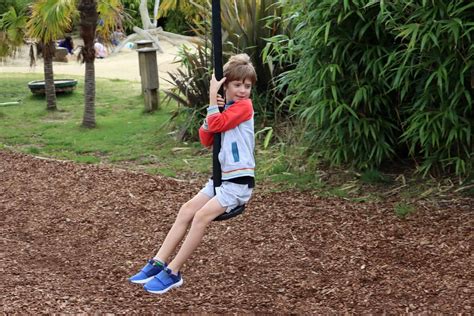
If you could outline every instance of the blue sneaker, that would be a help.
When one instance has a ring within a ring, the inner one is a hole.
[[[138,284],[144,284],[151,280],[156,275],[160,273],[165,267],[165,265],[158,261],[156,261],[152,259],[150,259],[146,265],[141,269],[141,271],[136,274],[128,279],[130,282]]]
[[[162,294],[168,291],[173,288],[180,287],[183,283],[183,279],[180,272],[178,275],[173,275],[169,269],[165,268],[151,280],[145,284],[144,289],[149,292],[155,294]]]

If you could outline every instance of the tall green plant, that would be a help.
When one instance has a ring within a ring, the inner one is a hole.
[[[284,7],[276,5],[279,1],[271,0],[242,0],[240,1],[222,1],[222,26],[225,33],[227,33],[226,42],[230,46],[227,51],[242,52],[249,54],[253,61],[257,72],[258,79],[256,88],[259,93],[267,92],[272,86],[273,81],[271,65],[263,62],[262,57],[262,52],[266,44],[265,39],[283,32],[278,20],[269,18],[276,16],[281,16]]]
[[[1,1],[0,2],[0,15],[10,10],[11,6],[15,8],[16,12],[21,12],[26,10],[34,1],[35,0],[3,0]]]
[[[440,1],[422,1],[422,3],[410,2],[405,5],[404,11],[411,14],[404,14],[399,6],[391,5],[385,9],[394,13],[383,15],[383,22],[389,26],[391,33],[395,35],[399,43],[388,66],[392,70],[385,79],[398,94],[402,105],[403,133],[400,140],[409,146],[410,154],[420,161],[420,169],[424,174],[434,170],[453,170],[458,174],[465,174],[472,170],[474,151],[472,135],[472,127],[474,122],[473,101],[473,87],[471,83],[471,74],[474,68],[474,2],[457,0],[448,2]]]
[[[206,115],[206,110],[209,100],[209,84],[212,72],[212,61],[210,57],[210,43],[206,42],[203,44],[198,44],[197,49],[194,51],[183,45],[179,51],[179,58],[177,62],[181,63],[185,69],[178,69],[176,73],[168,73],[171,79],[169,82],[175,87],[170,90],[165,92],[168,100],[174,100],[178,103],[178,107],[172,116],[171,120],[180,120],[182,123],[179,129],[179,137],[181,140],[188,139],[198,139],[198,129]]]
[[[95,99],[96,95],[95,82],[95,57],[94,40],[98,34],[105,38],[112,33],[115,26],[121,22],[123,8],[120,0],[77,0],[77,9],[80,15],[80,35],[84,43],[79,56],[81,60],[85,65],[84,90],[84,112],[82,126],[88,128],[92,128],[96,127],[95,110]],[[101,22],[99,25],[99,13]]]
[[[52,0],[39,0],[33,3],[31,16],[27,23],[27,32],[30,37],[38,41],[43,48],[44,69],[45,91],[48,110],[57,110],[54,82],[53,63],[53,58],[55,51],[55,40],[63,36],[66,30],[70,29],[73,15],[75,11],[75,4],[74,0],[64,0],[60,1]]]
[[[280,87],[289,92],[287,103],[297,106],[298,112],[308,126],[308,133],[313,149],[317,148],[333,163],[351,163],[360,168],[374,167],[397,157],[406,157],[407,150],[421,165],[420,170],[426,173],[436,167],[447,170],[452,167],[457,174],[465,174],[472,170],[473,144],[471,138],[471,127],[473,122],[472,101],[472,88],[469,81],[474,58],[472,39],[474,35],[474,3],[467,1],[402,1],[396,2],[348,0],[334,0],[308,1],[295,2],[289,16],[294,26],[293,38],[276,37],[272,39],[275,46],[272,51],[274,60],[289,61],[283,54],[292,51],[295,68],[284,74],[279,82]]]
[[[25,34],[25,29],[27,18],[22,12],[18,13],[18,11],[12,5],[9,10],[4,13],[0,16],[0,59],[9,56],[14,55],[18,47],[22,45],[24,40]]]
[[[377,23],[378,9],[374,7],[365,7],[361,5],[354,5],[354,1],[325,1],[317,2],[305,1],[297,5],[300,15],[293,15],[295,28],[292,48],[298,53],[299,58],[295,59],[296,68],[286,73],[280,82],[280,86],[288,88],[291,94],[287,96],[287,101],[297,104],[299,113],[309,126],[308,135],[313,146],[321,149],[327,159],[337,164],[350,162],[361,168],[366,168],[380,164],[383,160],[393,156],[396,144],[397,122],[397,104],[393,104],[394,95],[387,92],[379,82],[385,71],[384,66],[387,62],[389,49],[394,38],[385,31],[384,25]]]

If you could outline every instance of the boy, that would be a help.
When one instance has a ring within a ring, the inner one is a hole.
[[[133,283],[144,284],[144,289],[150,293],[161,294],[184,283],[180,271],[182,266],[199,244],[209,223],[219,215],[247,202],[251,196],[254,185],[254,127],[252,103],[250,99],[251,89],[256,81],[256,72],[247,54],[240,54],[231,57],[229,61],[224,65],[224,78],[218,82],[213,74],[210,84],[210,104],[207,110],[207,116],[199,131],[201,143],[207,147],[213,145],[213,134],[221,132],[221,149],[219,153],[219,159],[222,171],[222,185],[214,191],[212,180],[196,195],[182,206],[173,225],[156,255],[143,267],[141,271],[128,279]],[[173,260],[166,264],[173,251],[184,237],[189,226],[189,231],[182,245]],[[219,88],[224,85],[225,101],[218,95]],[[222,106],[226,107],[222,113],[218,109]]]

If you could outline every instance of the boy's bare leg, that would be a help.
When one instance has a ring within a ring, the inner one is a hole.
[[[195,215],[192,222],[190,230],[176,256],[170,263],[168,266],[174,273],[177,273],[185,262],[191,255],[198,246],[202,239],[207,225],[216,217],[224,212],[226,208],[221,206],[216,197],[214,197],[204,205]]]
[[[169,231],[159,250],[155,256],[154,259],[162,262],[166,262],[172,253],[184,237],[188,227],[195,215],[211,198],[203,193],[199,192],[190,200],[183,205],[178,213],[177,217],[173,225]]]

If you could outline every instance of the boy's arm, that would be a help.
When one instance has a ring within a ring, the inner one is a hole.
[[[209,147],[213,145],[214,136],[213,133],[208,131],[207,119],[205,119],[203,124],[199,129],[199,136],[201,144],[206,147]]]
[[[250,99],[246,99],[237,101],[230,107],[224,111],[225,112],[220,113],[217,105],[212,105],[208,107],[207,111],[207,115],[206,119],[208,124],[208,131],[213,133],[217,133],[226,131],[236,127],[241,123],[250,119],[253,114],[253,110],[252,103]]]

